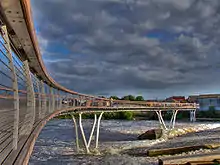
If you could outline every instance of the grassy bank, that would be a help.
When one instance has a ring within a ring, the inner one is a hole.
[[[114,119],[119,120],[133,120],[134,118],[134,113],[132,112],[113,112],[109,113],[104,113],[102,118],[106,120]],[[94,114],[92,113],[84,113],[86,114],[82,114],[82,118],[87,119],[92,119],[94,118]],[[72,118],[71,115],[61,115],[55,118],[62,119],[70,119]],[[98,112],[97,115],[99,115]]]

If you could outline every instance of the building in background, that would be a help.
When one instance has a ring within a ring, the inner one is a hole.
[[[173,97],[166,98],[165,101],[168,102],[175,102],[186,103],[187,101],[185,97],[186,96],[171,96]]]
[[[199,104],[200,105],[200,109],[198,110],[205,111],[212,109],[219,110],[220,112],[220,94],[209,94],[207,95],[197,95],[189,96],[187,100],[189,101],[187,102],[194,102]]]

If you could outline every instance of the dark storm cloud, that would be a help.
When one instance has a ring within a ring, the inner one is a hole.
[[[56,80],[69,88],[77,91],[95,94],[103,93],[112,95],[114,91],[125,91],[146,90],[161,91],[166,88],[172,90],[187,88],[192,90],[191,86],[201,87],[206,84],[215,85],[219,83],[220,79],[218,75],[220,59],[219,52],[220,32],[219,28],[220,24],[220,13],[219,9],[220,1],[216,0],[209,1],[203,0],[99,0],[32,0],[32,6],[35,20],[38,26],[38,35],[44,58],[51,74]],[[68,49],[69,53],[63,57],[55,52],[48,51],[55,45],[59,45]]]

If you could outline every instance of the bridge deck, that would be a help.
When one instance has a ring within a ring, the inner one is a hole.
[[[137,107],[139,106],[135,107],[128,106],[126,107],[78,107],[75,109],[74,107],[74,112],[77,113],[88,113],[105,112],[120,112],[124,111],[141,112],[149,112],[162,111],[168,111],[172,110],[185,111],[189,111],[196,110],[196,108],[194,107],[142,107],[144,106]],[[72,111],[71,109],[70,111]]]

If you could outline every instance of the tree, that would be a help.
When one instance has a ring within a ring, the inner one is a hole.
[[[121,100],[127,100],[134,101],[135,100],[135,96],[131,95],[129,95],[122,97]]]
[[[214,112],[215,110],[215,106],[209,106],[209,111],[210,111]]]
[[[137,101],[144,101],[144,100],[143,96],[138,96],[134,99]]]
[[[119,100],[120,99],[116,96],[113,96],[109,97],[115,100]]]

